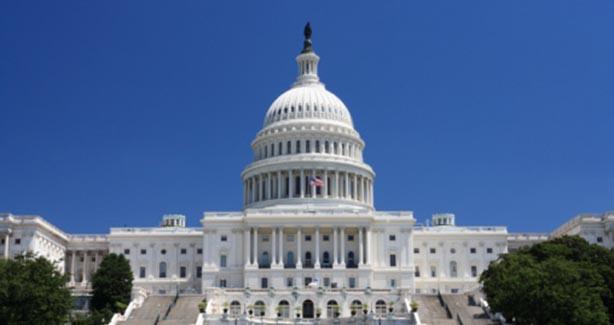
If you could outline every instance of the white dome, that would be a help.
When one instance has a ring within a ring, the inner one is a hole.
[[[279,96],[272,104],[267,112],[264,123],[264,128],[274,123],[292,120],[330,120],[347,126],[353,128],[352,118],[346,106],[337,96],[325,89],[324,85],[320,83],[309,83],[296,85]]]

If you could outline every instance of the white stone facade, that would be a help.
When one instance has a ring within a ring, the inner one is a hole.
[[[306,39],[304,49],[297,58],[299,73],[291,88],[274,101],[266,114],[263,128],[257,134],[251,145],[255,160],[242,171],[243,210],[235,212],[205,212],[199,228],[187,228],[184,215],[165,215],[160,226],[151,228],[111,228],[107,235],[68,235],[37,216],[0,215],[1,248],[5,258],[32,251],[57,263],[58,269],[70,275],[69,285],[77,292],[86,292],[91,288],[89,279],[106,253],[122,254],[129,259],[134,276],[134,285],[150,294],[199,293],[208,298],[208,313],[221,313],[225,307],[232,313],[243,313],[246,309],[271,315],[311,317],[320,312],[322,317],[347,316],[365,306],[373,312],[384,313],[390,308],[400,312],[407,312],[407,302],[412,294],[459,293],[477,288],[479,276],[501,253],[548,239],[546,234],[508,234],[505,227],[456,227],[454,214],[433,215],[432,226],[417,225],[412,211],[387,212],[375,210],[374,187],[375,171],[363,161],[364,142],[354,127],[350,112],[340,99],[326,89],[318,77],[318,56],[312,51],[310,39]],[[555,231],[552,235],[577,234],[593,242],[609,247],[613,246],[614,213],[607,213],[601,216],[579,216]]]

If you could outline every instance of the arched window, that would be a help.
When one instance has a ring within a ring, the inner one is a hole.
[[[315,151],[316,153],[320,153],[321,152],[320,148],[321,150],[320,145],[320,141],[318,140],[316,140],[315,145]]]
[[[455,278],[457,277],[457,262],[455,261],[451,261],[450,264],[450,277]]]
[[[333,152],[334,154],[338,154],[338,144],[339,143],[335,142],[333,144]]]
[[[361,301],[357,300],[352,301],[352,302],[350,306],[351,314],[353,316],[360,314],[360,313],[362,310],[362,305]]]
[[[160,262],[159,265],[159,278],[166,278],[167,274],[167,266],[166,262]]]
[[[310,140],[306,140],[306,144],[305,142],[306,147],[305,151],[306,153],[310,153],[311,151],[310,144]]]
[[[386,305],[385,301],[381,300],[378,300],[376,303],[375,307],[376,315],[380,317],[384,316],[386,313]]]
[[[323,254],[323,265],[326,266],[330,266],[330,255],[328,251],[325,251]]]
[[[239,317],[241,314],[241,304],[237,301],[236,300],[231,302],[229,312],[232,317]]]
[[[282,155],[282,152],[283,146],[282,142],[279,142],[278,145],[278,155]]]
[[[290,154],[292,153],[291,150],[291,141],[287,141],[287,143],[286,154]]]
[[[325,141],[325,145],[324,150],[325,148],[325,153],[328,153],[326,154],[330,153],[330,151],[329,142],[327,141]]]
[[[270,149],[271,153],[271,157],[274,157],[275,155],[275,150],[274,150],[275,148],[273,142],[271,145],[271,151]]]
[[[305,252],[305,261],[304,266],[308,267],[312,266],[312,255],[310,251],[306,251],[308,252]]]
[[[299,140],[297,140],[296,143],[295,152],[298,153],[296,154],[301,153],[301,141]]]
[[[264,158],[268,158],[268,146],[265,145],[264,152]]]
[[[327,318],[338,318],[339,316],[339,307],[338,303],[334,300],[330,300],[327,304]]]
[[[266,312],[265,308],[265,304],[264,302],[259,300],[254,305],[254,315],[258,317],[265,316]]]
[[[277,316],[283,318],[288,318],[290,317],[289,302],[285,300],[283,300],[279,302],[277,310],[278,314]]]
[[[260,265],[264,267],[268,267],[270,263],[269,257],[269,253],[266,251],[265,250],[262,254],[261,259],[259,262]]]

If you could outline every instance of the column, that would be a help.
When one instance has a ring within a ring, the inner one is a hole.
[[[337,169],[335,172],[335,177],[334,194],[335,198],[338,199],[339,197],[339,187],[340,189],[339,183],[340,179],[339,176],[339,172]]]
[[[277,199],[281,199],[282,195],[281,196],[282,190],[281,176],[282,177],[281,171],[278,171],[277,174]]]
[[[372,252],[372,233],[371,228],[367,228],[366,241],[366,248],[365,252],[367,253],[366,260],[367,265],[372,265],[372,256],[371,258]]]
[[[378,254],[379,258],[379,265],[382,266],[386,266],[387,262],[386,260],[385,239],[385,235],[384,230],[378,230],[379,250]]]
[[[333,228],[333,267],[337,265],[338,263],[338,248],[337,233],[337,229],[335,228]]]
[[[272,198],[272,173],[267,173],[267,200],[271,200]]]
[[[304,170],[302,169],[300,169],[300,198],[304,198],[305,186]]]
[[[353,191],[354,195],[353,199],[355,200],[359,200],[357,189],[357,181],[358,179],[357,174],[354,174],[353,180]]]
[[[297,230],[297,239],[296,237],[297,243],[297,260],[296,267],[297,269],[302,268],[302,232],[300,226]]]
[[[263,201],[264,199],[264,195],[265,193],[263,189],[264,179],[264,174],[260,174],[259,176],[258,174],[258,181],[259,179],[258,185],[259,197],[259,201]]]
[[[364,183],[365,179],[366,178],[362,177],[360,179],[359,194],[360,192],[359,200],[364,203],[366,203],[365,188]]]
[[[364,264],[364,253],[363,234],[363,227],[359,227],[359,266],[365,265]]]
[[[247,191],[247,181],[244,181],[243,184],[243,205],[246,205],[247,203],[247,193],[246,195]]]
[[[406,247],[407,245],[407,256],[406,261],[407,265],[405,265],[413,270],[413,262],[412,264],[413,258],[413,248],[412,231],[410,228],[406,233],[406,238],[407,242]]]
[[[347,199],[351,199],[349,183],[349,174],[347,171],[345,174],[345,198]]]
[[[249,228],[244,230],[244,238],[243,236],[244,243],[245,267],[249,267],[251,263],[250,254],[250,232]],[[203,249],[207,249],[204,246]]]
[[[346,241],[345,232],[345,227],[341,227],[340,229],[341,251],[340,258],[341,256],[341,261],[340,263],[342,267],[345,267],[345,239]]]
[[[249,203],[252,203],[254,200],[254,189],[252,177],[248,179],[249,185],[249,192],[248,197]]]
[[[311,189],[312,198],[316,198],[316,187],[315,182],[312,182]],[[316,175],[316,171],[314,170],[312,170],[311,174],[312,180],[315,180]]]
[[[74,249],[72,252],[71,266],[70,275],[70,283],[75,283],[75,268],[76,252]]]
[[[256,267],[258,267],[258,256],[259,258],[258,249],[258,228],[256,227],[254,227],[254,255],[253,253],[254,260],[253,265]]]
[[[155,273],[156,267],[156,258],[157,254],[155,246],[153,243],[149,245],[150,247],[151,253],[152,255],[150,267],[149,278],[153,278],[156,277],[156,271]],[[206,244],[207,245],[203,245],[203,264],[208,262],[205,255],[209,246]],[[203,239],[204,243],[206,243],[205,239],[204,241]]]
[[[374,198],[373,185],[373,181],[371,180],[369,180],[369,186],[370,200],[370,204],[373,205],[374,203]]]
[[[5,259],[8,259],[9,257],[9,251],[10,239],[10,235],[7,231],[7,234],[5,236],[4,256]]]
[[[276,231],[278,231],[274,228],[272,228],[271,243],[271,248],[272,246],[271,252],[272,250],[271,259],[271,267],[275,266],[277,265],[276,246]]]
[[[314,268],[319,269],[320,267],[320,240],[319,227],[316,227],[315,232],[315,261]]]
[[[323,175],[324,179],[323,196],[324,198],[328,198],[329,183],[328,180],[328,174],[327,170],[324,170]]]
[[[87,251],[83,251],[83,258],[84,258],[82,270],[82,284],[85,285],[86,285],[87,281],[86,279],[87,269]]]
[[[279,263],[278,263],[281,268],[283,268],[284,267],[283,250],[284,237],[283,232],[283,227],[282,227],[280,228],[279,229]]]
[[[294,194],[294,182],[292,170],[288,170],[288,198],[293,198]]]

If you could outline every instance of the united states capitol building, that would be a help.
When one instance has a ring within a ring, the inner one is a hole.
[[[265,317],[296,319],[347,317],[364,308],[371,313],[383,313],[390,309],[401,318],[413,296],[442,293],[461,294],[478,288],[479,275],[501,254],[557,236],[575,234],[607,247],[614,247],[614,212],[595,215],[580,215],[550,234],[512,234],[503,226],[464,227],[457,225],[454,213],[435,214],[428,225],[418,225],[412,211],[380,211],[375,209],[376,170],[363,159],[365,144],[354,124],[349,110],[343,102],[325,87],[318,75],[319,57],[312,47],[311,30],[306,28],[303,49],[297,57],[298,74],[293,84],[272,103],[264,118],[264,124],[251,143],[254,160],[241,171],[243,209],[235,212],[204,212],[198,228],[189,228],[183,215],[165,215],[158,227],[147,228],[135,227],[111,228],[108,234],[89,235],[67,234],[39,216],[0,214],[1,247],[5,259],[30,251],[56,262],[59,269],[69,275],[69,286],[76,294],[87,295],[91,289],[90,278],[106,253],[122,254],[129,260],[134,276],[134,287],[141,302],[149,297],[180,294],[207,298],[207,314],[222,314],[225,308],[233,315],[244,314],[247,308],[258,310]]]

